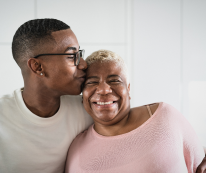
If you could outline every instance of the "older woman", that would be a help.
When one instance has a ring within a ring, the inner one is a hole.
[[[183,116],[173,107],[163,102],[151,104],[130,109],[130,85],[128,79],[127,70],[123,61],[118,55],[110,51],[101,50],[95,52],[86,59],[88,66],[87,74],[85,84],[83,91],[83,103],[86,110],[94,120],[94,124],[89,129],[78,135],[71,145],[69,150],[66,168],[66,173],[131,173],[184,173],[188,172],[191,173],[195,172],[197,167],[201,162],[204,156],[204,152],[191,126]]]

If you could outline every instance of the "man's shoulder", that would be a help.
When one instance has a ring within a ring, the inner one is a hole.
[[[75,116],[81,116],[86,114],[86,112],[83,106],[82,100],[82,96],[80,95],[63,95],[65,96],[61,96],[61,102],[63,103],[61,103],[66,109],[67,107],[67,111],[71,112],[69,113],[73,113],[78,114]]]
[[[0,96],[0,105],[13,102],[15,101],[14,92],[9,93],[11,94],[4,94]]]
[[[73,141],[70,147],[72,150],[73,148],[73,147],[78,149],[78,148],[86,145],[87,142],[88,144],[88,141],[91,142],[93,138],[92,139],[93,134],[92,136],[92,131],[93,125],[90,125],[89,127],[77,135]]]
[[[65,96],[61,96],[61,101],[64,105],[65,106],[69,109],[71,110],[71,107],[73,111],[78,111],[83,109],[84,111],[84,108],[82,102],[82,96],[80,95],[63,95]]]
[[[74,118],[73,121],[75,120],[77,122],[79,129],[77,134],[88,128],[93,122],[93,121],[91,117],[86,111],[84,108],[82,101],[82,95],[65,95],[60,98],[63,100],[63,104],[65,108],[66,106],[67,113],[68,113]]]
[[[8,114],[11,114],[12,111],[16,111],[16,104],[15,95],[13,91],[11,94],[5,94],[0,96],[0,116],[1,122],[3,117],[7,117]]]
[[[71,103],[75,103],[73,102],[78,103],[83,103],[81,102],[82,100],[82,95],[66,95],[62,96],[62,97],[65,102]]]

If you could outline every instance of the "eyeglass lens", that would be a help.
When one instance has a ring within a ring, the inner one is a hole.
[[[80,61],[80,58],[83,58],[84,54],[84,51],[79,51],[79,52],[75,54],[77,55],[68,55],[68,65],[72,66],[76,65],[74,66],[78,66]]]
[[[80,58],[84,58],[84,52],[86,51],[82,50],[80,51],[76,54],[76,58],[75,65],[77,66],[79,63],[80,62]]]

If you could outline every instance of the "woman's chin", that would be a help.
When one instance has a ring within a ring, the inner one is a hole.
[[[99,122],[110,122],[115,118],[114,114],[113,116],[104,115],[106,116],[95,117],[97,118]]]

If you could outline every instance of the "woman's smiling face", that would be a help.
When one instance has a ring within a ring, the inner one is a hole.
[[[97,61],[90,65],[87,71],[86,79],[83,91],[83,103],[86,110],[92,117],[94,121],[104,125],[110,125],[114,124],[118,122],[122,119],[129,113],[130,107],[129,95],[130,85],[127,85],[127,81],[126,76],[120,65],[116,62],[110,61],[103,62]]]

